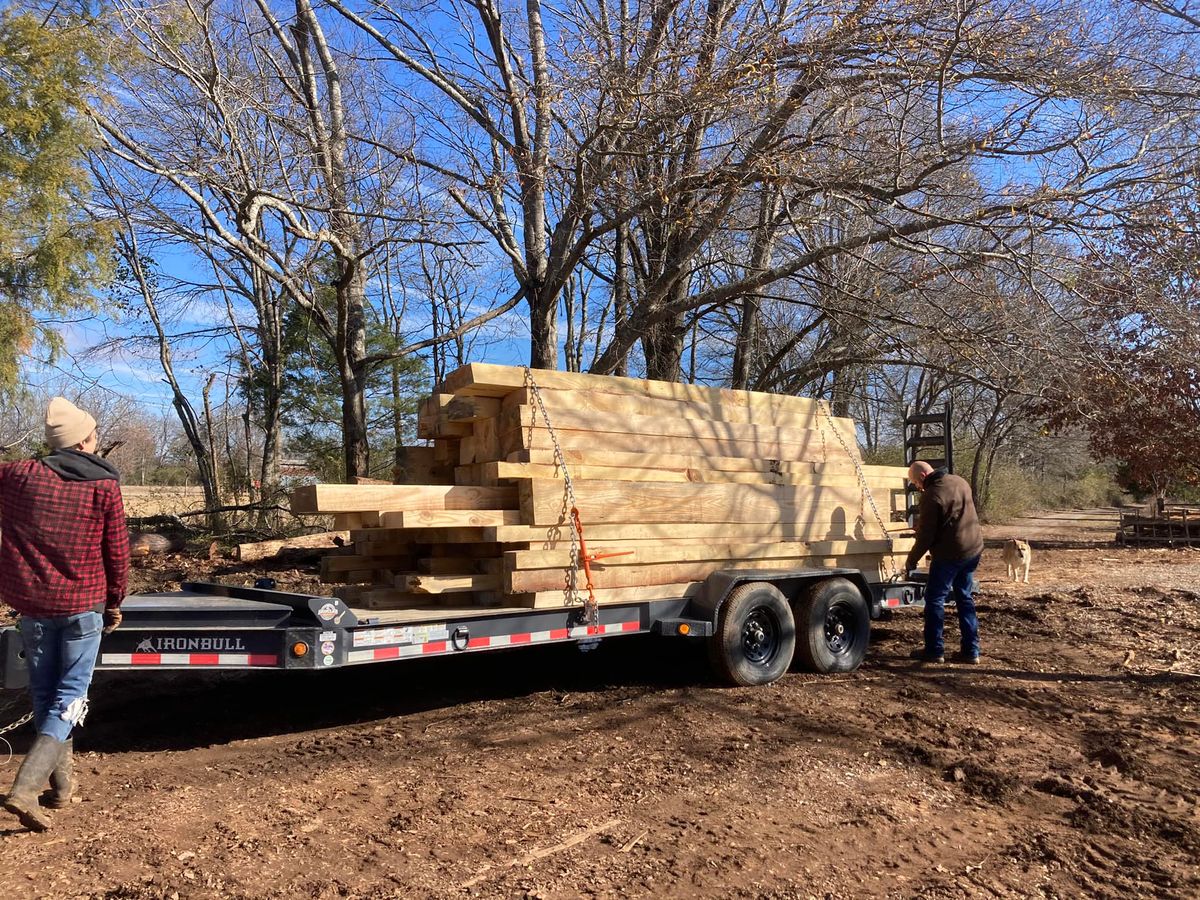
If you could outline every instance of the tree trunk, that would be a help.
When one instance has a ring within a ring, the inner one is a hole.
[[[339,362],[339,379],[342,396],[342,420],[344,476],[346,483],[353,483],[353,479],[359,476],[367,476],[369,472],[369,449],[365,400],[365,382],[348,360],[344,359]]]
[[[264,507],[275,505],[273,501],[280,494],[280,458],[282,450],[282,387],[283,327],[282,323],[284,300],[283,295],[274,291],[270,279],[257,265],[251,269],[252,286],[258,322],[257,330],[260,355],[264,374],[261,402],[262,453],[259,472],[259,497],[272,502],[263,503]],[[277,526],[279,521],[279,512],[264,508],[259,511],[256,524],[259,529],[270,530]],[[260,239],[266,240],[265,228],[260,220],[259,227]],[[247,370],[246,378],[252,374]]]
[[[530,340],[530,364],[531,368],[557,370],[559,366],[557,327],[557,293],[553,297],[545,296],[549,293],[543,285],[530,290],[529,299],[531,336]]]
[[[748,389],[758,365],[761,298],[758,294],[750,294],[743,298],[741,305],[741,318],[732,369],[732,387],[736,389]],[[777,230],[775,222],[779,204],[779,189],[772,186],[764,189],[759,208],[758,224],[749,268],[754,274],[768,267],[774,247]]]
[[[854,379],[849,367],[842,366],[834,369],[831,375],[830,405],[832,414],[836,417],[849,417],[851,401],[854,387]]]
[[[623,223],[616,228],[614,271],[614,331],[619,332],[623,327],[628,314],[629,298],[628,247],[628,225]],[[614,369],[614,374],[618,376],[628,376],[628,354],[624,351],[620,356]]]
[[[566,372],[580,372],[580,363],[582,356],[582,337],[583,333],[582,324],[577,330],[575,318],[576,314],[580,312],[581,324],[586,305],[581,292],[577,295],[574,276],[568,278],[566,287],[563,294],[566,331],[563,354]]]
[[[369,476],[369,449],[365,390],[367,375],[364,364],[367,353],[366,339],[365,294],[361,269],[356,263],[342,260],[341,264],[349,268],[337,284],[339,310],[344,310],[341,324],[343,328],[343,358],[340,362],[345,474],[348,483],[358,476]]]
[[[732,365],[731,388],[743,390],[749,389],[753,372],[757,359],[756,346],[759,321],[760,301],[758,295],[751,295],[744,298],[741,304],[741,319]]]
[[[650,380],[680,381],[687,324],[684,314],[680,313],[662,319],[645,328],[641,341],[645,358],[646,376]],[[668,304],[680,303],[688,291],[688,281],[681,279],[672,284],[663,301]]]
[[[645,360],[646,379],[677,382],[681,373],[685,328],[682,316],[675,316],[656,323],[648,328],[642,338],[642,343]]]
[[[997,424],[1003,408],[1004,398],[998,395],[992,410],[981,431],[973,463],[970,481],[976,509],[981,515],[986,511],[989,500],[992,462],[998,450],[999,443],[997,431]]]
[[[210,400],[210,393],[217,374],[211,373],[202,391],[207,440],[206,453],[210,466],[211,490],[211,501],[206,489],[206,501],[210,510],[215,510],[221,506],[221,496],[222,492],[215,443],[215,438]],[[224,524],[219,514],[214,511],[209,514],[208,519],[209,528],[215,533],[221,533],[224,529]]]
[[[264,407],[263,446],[260,473],[260,497],[265,501],[264,506],[273,506],[280,492],[280,462],[282,439],[282,431],[280,426],[278,402],[273,409]],[[259,512],[257,525],[261,529],[272,529],[279,523],[278,511],[263,508]]]
[[[354,189],[348,157],[346,117],[342,93],[342,77],[310,0],[295,0],[297,57],[309,115],[314,154],[320,163],[331,231],[336,240],[329,243],[336,256],[337,269],[336,294],[338,322],[335,345],[342,391],[342,412],[345,478],[349,481],[369,473],[365,387],[368,373],[364,364],[367,355],[365,277],[360,256],[362,225],[351,210],[350,197]],[[310,51],[315,49],[319,66],[313,64]]]

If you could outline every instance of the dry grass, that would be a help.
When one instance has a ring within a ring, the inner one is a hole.
[[[127,516],[139,518],[160,515],[170,515],[199,510],[204,508],[204,497],[202,488],[198,486],[140,486],[122,485],[122,494]]]

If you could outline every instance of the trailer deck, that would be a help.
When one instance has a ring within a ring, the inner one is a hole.
[[[595,620],[588,622],[583,606],[546,609],[430,606],[422,609],[374,610],[350,607],[337,598],[208,583],[188,583],[176,592],[130,596],[123,604],[124,622],[118,630],[102,638],[96,670],[296,669],[321,670],[393,660],[440,656],[566,642],[592,643],[604,638],[652,633],[699,638],[712,637],[720,621],[722,603],[740,586],[762,583],[785,592],[795,601],[805,586],[840,578],[876,619],[884,609],[921,605],[921,586],[914,582],[869,584],[858,570],[829,568],[798,570],[733,570],[716,573],[680,598],[600,606]],[[0,688],[23,688],[28,682],[19,632],[11,627],[0,630]],[[824,623],[830,647],[839,653],[848,621],[834,616]],[[775,629],[784,646],[795,637],[796,624],[777,621]],[[753,651],[764,639],[760,622],[747,632],[746,647]]]

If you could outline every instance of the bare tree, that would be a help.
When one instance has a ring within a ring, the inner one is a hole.
[[[1161,34],[1117,4],[1113,12],[1127,26],[1117,30],[1082,20],[1073,3],[970,4],[952,8],[913,3],[863,5],[825,29],[806,16],[806,33],[784,27],[784,45],[765,57],[780,99],[749,110],[723,161],[724,180],[705,183],[706,201],[675,204],[686,211],[674,259],[646,285],[630,318],[595,367],[608,372],[634,342],[664,327],[676,336],[663,345],[672,353],[678,348],[683,313],[738,301],[779,282],[802,276],[828,260],[880,244],[900,248],[936,267],[986,266],[999,255],[1017,260],[1033,238],[1050,231],[1080,232],[1105,225],[1105,210],[1118,209],[1131,185],[1162,191],[1176,184],[1192,163],[1193,148],[1177,139],[1172,129],[1195,112],[1191,98],[1179,90],[1184,77]],[[757,230],[748,230],[741,258],[756,261],[720,282],[697,290],[697,276],[709,270],[720,231],[737,227],[737,208],[755,184],[782,186],[775,247],[766,260],[753,252]],[[824,237],[813,229],[833,211],[848,226]],[[1076,105],[1072,116],[1058,112],[1066,96]],[[1016,19],[1024,24],[1015,30],[1002,23]]]
[[[137,229],[132,222],[128,208],[120,197],[106,188],[104,179],[97,179],[121,225],[116,232],[117,251],[120,263],[114,292],[126,291],[134,295],[145,310],[153,327],[158,359],[166,382],[171,392],[172,404],[193,453],[207,509],[211,510],[209,528],[218,533],[224,530],[223,517],[216,510],[223,506],[217,464],[211,441],[211,422],[206,418],[202,423],[175,373],[173,342],[166,329],[161,311],[157,277],[148,266]],[[207,412],[207,387],[205,393],[205,407]]]
[[[278,462],[280,341],[284,307],[294,303],[307,310],[334,351],[342,394],[345,469],[349,477],[367,471],[369,452],[363,390],[370,366],[366,336],[370,307],[365,290],[378,250],[407,225],[394,201],[395,171],[377,167],[370,131],[351,132],[352,126],[370,121],[366,77],[347,77],[311,4],[298,0],[284,21],[268,2],[195,3],[185,0],[162,7],[117,3],[118,40],[132,43],[137,51],[129,63],[111,72],[124,102],[98,107],[93,115],[106,139],[108,165],[139,173],[159,192],[173,195],[144,225],[172,234],[171,219],[181,224],[174,229],[214,270],[216,290],[245,302],[255,314],[252,335],[238,348],[248,362],[263,367],[264,483],[274,482]],[[325,285],[332,288],[333,305],[323,303]]]

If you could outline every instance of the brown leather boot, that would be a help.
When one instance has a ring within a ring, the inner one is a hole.
[[[40,805],[53,809],[62,809],[70,805],[74,790],[73,738],[69,737],[61,746],[59,759],[54,769],[49,776],[52,790],[44,791],[39,798]]]
[[[59,761],[62,743],[47,735],[39,734],[26,756],[15,778],[12,790],[4,802],[4,809],[16,815],[24,826],[34,831],[47,831],[53,822],[41,809],[38,802],[38,794]]]

